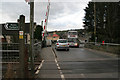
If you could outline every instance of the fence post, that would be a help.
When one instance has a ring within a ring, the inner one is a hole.
[[[25,16],[24,15],[20,15],[20,19],[19,26],[20,29],[19,34],[19,61],[20,65],[19,63],[20,71],[20,78],[25,78],[25,63],[24,59],[25,55],[24,52],[25,54],[25,43],[24,34],[25,20]]]

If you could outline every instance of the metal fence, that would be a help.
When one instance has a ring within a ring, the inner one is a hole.
[[[3,50],[0,50],[0,53],[3,53],[0,55],[2,59],[2,62],[18,62],[19,60],[19,43],[1,43],[2,47],[1,49]]]
[[[0,64],[3,64],[1,65],[2,67],[2,78],[11,78],[9,77],[10,75],[12,79],[13,77],[14,79],[13,75],[15,75],[18,65],[19,61],[19,43],[0,43],[0,55],[1,63]]]
[[[1,47],[0,45],[0,56],[1,60],[2,60],[0,64],[2,64],[2,78],[19,78],[19,74],[20,76],[19,71],[20,67],[19,62],[19,46],[20,48],[19,43],[0,43]],[[34,52],[33,55],[34,53],[34,57],[35,61],[34,59],[35,63],[37,60],[38,62],[40,58],[39,55],[41,51],[41,44],[42,46],[41,42],[36,43],[34,45],[34,50],[33,48]],[[27,53],[25,53],[26,60],[27,59],[29,55],[29,47],[30,45],[29,44],[25,44],[25,48],[27,48],[24,50],[27,50]],[[28,62],[28,66],[30,66],[29,63],[30,62]],[[27,60],[27,62],[28,61],[30,60]],[[28,68],[29,70],[29,67]]]
[[[0,58],[2,58],[2,62],[19,62],[19,43],[0,43],[1,46],[2,45],[1,47],[0,45],[1,48],[0,47],[0,51],[1,55],[0,53]],[[41,44],[42,46],[41,42],[37,42],[39,43],[35,43],[34,46],[34,53],[33,53],[36,58],[38,54],[39,54],[41,50]],[[27,46],[30,44],[26,44]],[[28,48],[29,50],[29,47]]]
[[[88,48],[99,50],[112,53],[119,54],[120,52],[120,44],[108,43],[99,43],[95,42],[97,43],[93,42],[87,42],[86,44],[85,42],[85,47]]]
[[[37,61],[40,55],[39,55],[41,51],[42,45],[42,43],[40,42],[38,42],[34,44],[34,53],[35,61]]]

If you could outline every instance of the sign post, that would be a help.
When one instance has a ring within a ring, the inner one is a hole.
[[[23,31],[19,31],[19,39],[23,39],[23,34],[25,33]]]
[[[25,45],[24,34],[25,20],[25,16],[24,15],[20,15],[20,20],[19,25],[20,29],[19,34],[19,59],[20,65],[19,63],[20,71],[20,78],[25,78],[25,60],[24,62],[25,54]]]

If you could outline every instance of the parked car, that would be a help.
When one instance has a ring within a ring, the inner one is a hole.
[[[70,47],[78,47],[79,49],[80,41],[76,38],[68,38],[68,42]]]
[[[69,51],[69,44],[67,40],[65,39],[61,39],[57,40],[57,41],[55,45],[55,49],[57,50],[61,49],[65,49],[65,50]]]

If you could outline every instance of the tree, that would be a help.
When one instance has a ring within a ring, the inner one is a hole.
[[[118,27],[120,22],[119,23],[120,17],[119,12],[120,10],[120,6],[118,2],[98,2],[94,3],[96,4],[95,8],[96,6],[96,33],[97,41],[100,42],[104,40],[106,41],[104,42],[115,43],[120,43],[119,41],[120,39],[118,35],[119,33],[120,35],[120,27]],[[92,37],[91,40],[94,41],[94,23],[93,25],[94,21],[94,4],[93,2],[89,2],[88,7],[86,7],[85,12],[86,13],[84,19],[84,26],[87,31],[87,32],[91,33]]]
[[[41,25],[37,25],[34,33],[34,39],[42,40],[42,33],[43,29]]]

